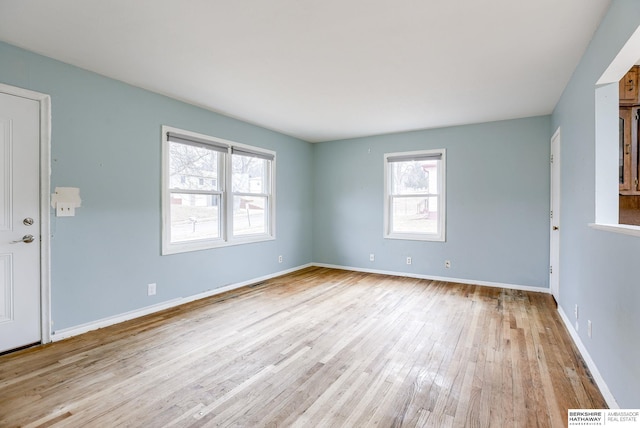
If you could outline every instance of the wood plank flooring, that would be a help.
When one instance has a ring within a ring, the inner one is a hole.
[[[414,427],[565,427],[568,408],[606,408],[604,401],[557,314],[552,298],[545,294],[318,268],[310,268],[258,284],[55,343],[0,356],[0,427],[195,427],[230,426],[257,427]]]

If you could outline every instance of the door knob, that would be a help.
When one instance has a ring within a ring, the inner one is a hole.
[[[34,241],[34,236],[32,235],[24,235],[22,238],[22,239],[10,242],[13,244],[18,243],[30,243]]]

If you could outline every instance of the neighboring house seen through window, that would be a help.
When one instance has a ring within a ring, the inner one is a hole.
[[[274,219],[275,207],[274,192],[275,152],[164,126],[162,130],[163,140],[163,254],[168,254],[265,240],[274,238]]]
[[[445,149],[385,154],[385,238],[397,239],[445,241]]]

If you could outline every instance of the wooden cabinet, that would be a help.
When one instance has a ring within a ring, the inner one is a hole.
[[[631,191],[632,187],[632,153],[633,151],[631,142],[632,114],[632,107],[620,107],[619,112],[619,189],[621,194]],[[634,145],[636,149],[637,152],[637,145]]]
[[[640,67],[636,65],[631,68],[619,82],[619,101],[621,106],[630,106],[640,104],[640,98],[638,81],[640,74]]]
[[[640,122],[640,106],[634,107],[620,107],[619,113],[619,187],[620,195],[640,195],[640,163],[639,134],[638,129]]]
[[[640,66],[633,66],[619,83],[619,194],[619,224],[640,225],[640,142],[639,138],[640,112],[640,96],[639,92]]]

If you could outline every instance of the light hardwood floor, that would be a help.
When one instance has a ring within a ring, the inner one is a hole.
[[[310,268],[258,284],[52,344],[0,356],[0,426],[142,427],[261,426],[331,427],[404,426],[443,427],[448,426],[493,427],[566,426],[568,408],[602,408],[607,407],[557,314],[552,298],[545,294],[317,268]]]

